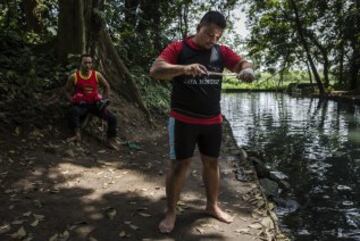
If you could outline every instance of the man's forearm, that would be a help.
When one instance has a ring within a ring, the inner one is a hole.
[[[110,94],[110,87],[106,87],[108,88],[105,88],[104,93],[104,98],[107,99],[109,98]]]
[[[72,96],[69,90],[67,89],[64,90],[65,94],[65,95],[67,99],[67,100],[71,102],[72,100]]]
[[[150,70],[150,74],[153,78],[163,80],[168,80],[180,75],[183,75],[185,72],[185,67],[182,65],[175,65],[167,63],[163,61],[158,61],[157,63],[156,61]]]
[[[238,73],[242,70],[247,68],[251,68],[253,67],[251,63],[245,60],[240,62],[235,66],[233,73],[234,72]]]

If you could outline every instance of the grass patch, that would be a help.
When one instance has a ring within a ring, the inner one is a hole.
[[[222,88],[224,90],[255,90],[280,91],[285,90],[290,83],[308,83],[310,82],[306,72],[296,71],[286,73],[283,77],[283,81],[280,80],[280,76],[278,74],[274,75],[270,73],[266,72],[261,73],[256,75],[256,80],[251,83],[245,83],[240,81],[235,77],[225,77],[223,81]]]

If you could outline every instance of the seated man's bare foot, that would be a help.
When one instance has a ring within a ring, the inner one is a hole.
[[[165,215],[164,219],[160,222],[159,227],[159,231],[162,233],[169,233],[174,229],[176,218],[176,214],[174,213],[168,213],[168,211]]]
[[[223,211],[217,206],[213,207],[207,207],[206,209],[206,213],[222,222],[226,223],[230,223],[233,222],[234,218],[234,217]]]
[[[81,134],[79,129],[75,129],[74,134],[75,135],[67,139],[67,142],[81,142]]]
[[[106,145],[110,148],[117,151],[119,150],[119,147],[118,146],[115,138],[108,138],[106,142]]]
[[[76,136],[73,136],[69,138],[66,139],[67,142],[81,142],[81,137],[77,136],[79,135],[74,135]]]

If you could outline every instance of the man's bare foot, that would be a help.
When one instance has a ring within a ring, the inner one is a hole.
[[[115,138],[108,138],[106,142],[106,145],[110,148],[117,151],[119,150],[119,146],[118,148],[116,140]]]
[[[223,211],[217,206],[213,207],[207,207],[206,209],[206,213],[222,222],[226,223],[230,223],[233,222],[234,217]]]
[[[81,142],[81,134],[79,129],[76,129],[74,132],[74,136],[71,137],[67,139],[67,142],[77,142],[77,143]]]
[[[160,222],[159,227],[159,231],[162,233],[170,233],[174,228],[176,219],[176,215],[175,213],[171,213],[167,212],[165,215],[164,219]]]
[[[77,135],[71,137],[65,140],[68,142],[74,142],[78,143],[81,142],[81,136]]]

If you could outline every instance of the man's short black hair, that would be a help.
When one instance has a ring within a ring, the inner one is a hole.
[[[200,21],[200,25],[213,24],[214,24],[223,29],[227,28],[226,27],[226,20],[223,14],[217,11],[208,11],[202,18]]]
[[[90,54],[86,53],[85,53],[81,55],[80,58],[80,64],[82,62],[83,58],[88,57],[92,58],[92,56]]]

